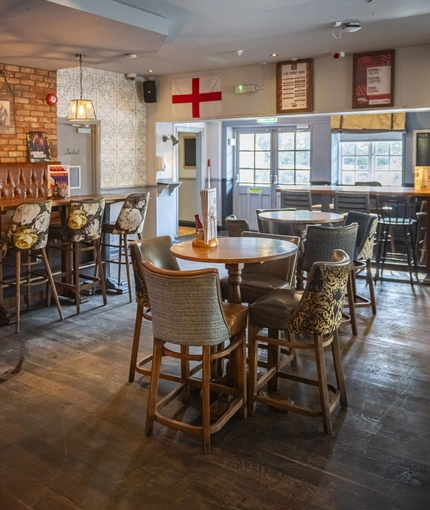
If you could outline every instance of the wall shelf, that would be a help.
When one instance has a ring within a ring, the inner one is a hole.
[[[158,191],[158,195],[160,195],[165,188],[168,188],[169,195],[171,195],[174,190],[182,184],[182,182],[176,181],[171,181],[165,180],[167,181],[157,181]]]

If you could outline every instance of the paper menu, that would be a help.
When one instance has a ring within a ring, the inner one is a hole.
[[[204,189],[200,191],[201,198],[202,220],[204,238],[204,242],[207,243],[212,239],[217,238],[217,203],[216,188],[212,188],[208,189]]]
[[[48,196],[55,198],[70,198],[70,186],[69,165],[48,165],[49,179],[49,185]]]

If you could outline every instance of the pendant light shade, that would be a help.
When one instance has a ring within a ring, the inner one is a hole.
[[[82,75],[82,59],[83,55],[79,54],[78,56],[80,60],[80,99],[75,99],[71,100],[68,110],[67,116],[67,120],[72,121],[88,121],[95,120],[96,116],[93,104],[91,100],[82,98],[83,94]]]

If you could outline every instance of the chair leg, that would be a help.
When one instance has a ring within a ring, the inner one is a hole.
[[[331,345],[337,384],[340,394],[340,404],[342,408],[346,408],[348,406],[346,392],[343,369],[342,361],[338,331],[336,330],[333,334],[333,340]]]
[[[104,306],[107,305],[107,301],[106,282],[105,280],[103,267],[101,253],[101,244],[100,239],[95,239],[94,242],[95,246],[96,264],[99,268],[99,274],[101,287],[102,291],[103,301]]]
[[[129,245],[128,241],[127,234],[124,234],[124,242],[125,258],[126,272],[128,289],[129,297],[129,302],[132,302],[132,292],[131,279],[130,270],[129,249]]]
[[[181,365],[181,381],[184,386],[182,393],[182,400],[184,404],[188,404],[190,399],[190,386],[188,383],[190,376],[189,361],[185,359],[181,359],[180,363]],[[189,347],[187,346],[181,345],[180,350],[181,350],[181,354],[185,355],[189,355]]]
[[[75,242],[73,245],[73,270],[75,290],[76,312],[78,314],[80,314],[80,284],[79,261],[79,253],[80,255],[79,243]]]
[[[255,400],[257,381],[258,359],[258,343],[256,339],[258,332],[258,326],[248,325],[248,352],[249,362],[248,385],[248,415],[254,415],[255,413],[256,404]]]
[[[149,392],[145,430],[145,436],[151,436],[153,432],[153,427],[154,423],[157,399],[158,391],[159,378],[161,366],[162,354],[164,342],[158,339],[154,338],[153,353],[152,371],[149,388]]]
[[[21,284],[20,286],[21,278],[21,251],[16,249],[16,282],[15,305],[15,313],[16,317],[15,322],[15,332],[18,333],[20,332],[20,326],[21,292]]]
[[[357,336],[357,328],[355,310],[355,300],[353,274],[353,269],[349,273],[347,285],[348,304],[351,324],[353,336]]]
[[[317,371],[318,377],[318,384],[320,396],[320,400],[323,422],[324,430],[326,434],[332,434],[332,427],[329,406],[329,397],[327,383],[327,378],[324,355],[323,341],[322,337],[318,335],[314,335],[314,339]]]
[[[211,365],[210,367],[211,357],[210,346],[203,346],[202,349],[202,428],[203,444],[204,454],[210,454],[210,383]]]
[[[374,289],[374,285],[372,276],[371,265],[371,260],[370,258],[366,260],[366,280],[368,284],[369,288],[369,292],[372,311],[373,315],[376,315],[376,301]]]
[[[280,357],[280,346],[274,345],[269,343],[268,346],[267,356],[268,360],[268,369],[269,371],[272,367],[276,367],[276,374],[270,378],[267,384],[268,389],[272,391],[278,391],[278,377]],[[279,338],[279,331],[275,329],[268,329],[268,337],[273,338]]]
[[[138,304],[136,312],[135,326],[134,331],[131,356],[129,372],[129,382],[133,382],[134,380],[136,368],[137,359],[140,340],[141,328],[143,317],[143,305]]]
[[[63,320],[63,315],[55,284],[49,262],[47,256],[46,252],[46,248],[42,248],[41,251],[42,258],[45,266],[45,270],[49,281],[49,286],[51,290],[52,288],[52,292],[56,305],[60,318],[60,320]]]
[[[239,396],[243,399],[243,405],[239,412],[240,417],[244,419],[247,417],[247,399],[246,376],[246,359],[245,330],[239,333],[242,340],[240,345],[237,349],[237,387],[239,392]]]

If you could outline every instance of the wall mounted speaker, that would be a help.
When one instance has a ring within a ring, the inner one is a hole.
[[[147,80],[148,81],[143,81],[143,91],[144,99],[145,103],[155,103],[156,101],[156,90],[155,81],[151,81]]]

